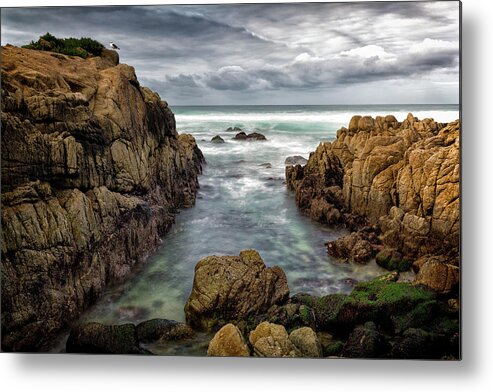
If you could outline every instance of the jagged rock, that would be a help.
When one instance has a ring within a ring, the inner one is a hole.
[[[343,262],[368,263],[376,253],[375,248],[371,242],[372,239],[366,233],[360,232],[354,232],[349,235],[340,238],[334,241],[331,241],[326,244],[328,254]]]
[[[254,355],[262,357],[295,357],[300,355],[300,353],[293,343],[290,340],[287,332],[283,325],[272,324],[268,322],[262,322],[250,333],[249,340],[254,350]]]
[[[443,124],[427,119],[420,121],[410,114],[405,121],[399,124],[393,116],[371,118],[358,116],[352,118],[348,128],[340,128],[334,142],[320,144],[304,166],[286,166],[286,179],[288,188],[294,190],[296,202],[300,208],[314,219],[330,223],[323,214],[313,213],[313,204],[318,212],[321,199],[339,210],[347,224],[345,212],[364,217],[369,224],[379,224],[382,232],[380,240],[384,246],[395,249],[401,253],[406,260],[411,260],[425,254],[458,254],[459,232],[459,121]],[[339,189],[342,195],[335,197],[334,188]]]
[[[291,156],[286,158],[285,160],[285,164],[286,166],[291,165],[305,165],[308,161],[304,157],[297,155],[295,156]]]
[[[222,138],[221,136],[217,135],[215,136],[211,139],[212,144],[213,143],[220,144],[225,143],[225,142]]]
[[[112,354],[147,354],[146,350],[140,348],[137,338],[136,328],[134,324],[113,325],[105,325],[95,322],[88,322],[80,325],[72,329],[66,344],[66,351],[69,353],[89,353]]]
[[[414,284],[426,286],[435,291],[442,294],[447,294],[458,288],[460,273],[459,267],[433,259],[432,259],[422,264],[414,280]]]
[[[239,321],[266,311],[274,304],[281,304],[289,298],[289,292],[286,277],[282,269],[276,266],[267,268],[256,250],[242,250],[239,256],[209,256],[199,261],[195,268],[195,273],[192,291],[185,306],[185,313],[187,321],[191,326],[201,329],[210,330],[229,321]]]
[[[193,337],[194,333],[192,329],[188,325],[173,320],[161,319],[152,319],[139,323],[136,327],[137,338],[139,342],[165,341],[172,340],[179,340]]]
[[[218,331],[210,342],[208,348],[207,355],[212,356],[226,356],[230,357],[237,356],[250,356],[250,352],[241,332],[234,324],[229,323],[224,326]]]
[[[316,358],[322,356],[322,350],[320,342],[316,333],[309,327],[302,327],[291,332],[289,336],[289,340],[293,343],[300,352],[301,356],[305,357]]]
[[[167,104],[155,93],[139,84],[133,68],[119,62],[113,51],[103,51],[102,56],[85,59],[53,56],[54,53],[7,46],[2,48],[2,97],[1,104],[2,140],[1,146],[2,216],[2,349],[6,351],[41,350],[56,333],[99,296],[109,282],[122,279],[157,247],[162,237],[174,221],[174,210],[194,204],[203,157],[191,135],[177,135],[174,116]]]

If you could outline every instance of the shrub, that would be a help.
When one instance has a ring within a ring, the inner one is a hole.
[[[97,41],[87,37],[77,38],[69,37],[71,38],[57,38],[48,32],[38,38],[38,41],[31,41],[29,44],[21,46],[24,48],[38,50],[50,51],[71,56],[78,56],[84,58],[91,56],[97,56],[101,55],[104,46]]]

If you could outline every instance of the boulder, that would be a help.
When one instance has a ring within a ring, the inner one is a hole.
[[[377,331],[376,324],[370,321],[362,325],[355,327],[349,336],[342,350],[342,356],[349,358],[379,358],[388,350],[388,344],[383,334]]]
[[[234,127],[228,127],[226,130],[226,132],[235,132],[240,133],[238,132],[242,132],[244,131],[240,128],[236,126]]]
[[[111,354],[143,354],[147,353],[144,349],[140,348],[137,337],[136,329],[134,324],[112,325],[105,325],[95,322],[88,322],[80,325],[72,329],[66,344],[66,351],[69,353],[88,353]]]
[[[230,323],[224,326],[218,331],[210,342],[208,348],[207,355],[212,356],[224,356],[228,357],[241,356],[250,356],[250,351],[244,340],[242,333],[234,324]]]
[[[304,157],[297,155],[295,156],[291,156],[286,158],[285,160],[285,164],[286,166],[291,165],[304,165],[307,163],[307,159],[304,158]]]
[[[392,271],[396,271],[403,272],[409,270],[411,266],[411,262],[404,259],[401,253],[394,249],[388,248],[383,248],[376,256],[376,261],[378,265],[388,270]]]
[[[255,132],[248,134],[244,133],[246,132],[240,131],[242,132],[237,133],[233,139],[236,140],[267,140],[265,136],[262,134]]]
[[[447,294],[457,289],[459,284],[460,272],[459,267],[439,261],[435,259],[432,259],[422,264],[422,265],[414,280],[414,284],[425,286],[440,294]]]
[[[229,322],[241,321],[251,316],[253,317],[267,311],[273,304],[282,304],[289,298],[289,291],[285,274],[282,269],[276,266],[267,268],[256,250],[242,250],[239,256],[209,256],[199,261],[195,268],[195,273],[192,291],[185,306],[185,312],[187,323],[196,328],[210,330]]]
[[[331,241],[326,244],[327,248],[327,253],[331,256],[342,262],[353,262],[363,264],[368,262],[372,259],[376,252],[375,247],[371,241],[375,239],[371,239],[365,232],[354,232],[349,235],[345,236],[334,241]]]
[[[295,330],[290,333],[289,339],[299,351],[301,356],[304,357],[317,358],[322,356],[322,350],[320,342],[316,333],[309,327],[303,327]]]
[[[222,139],[222,137],[218,135],[214,136],[211,140],[211,143],[220,144],[225,143],[224,139]]]
[[[152,319],[139,323],[136,327],[137,338],[139,342],[165,341],[174,340],[179,340],[193,337],[194,333],[192,329],[187,325],[173,320],[161,319]]]
[[[249,340],[253,348],[255,356],[266,357],[295,357],[300,355],[299,351],[290,340],[287,332],[283,325],[272,324],[268,322],[263,322],[250,332]]]

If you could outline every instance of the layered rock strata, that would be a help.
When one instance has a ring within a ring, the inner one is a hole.
[[[193,206],[203,157],[191,135],[177,135],[173,112],[157,94],[139,84],[133,67],[119,63],[116,52],[105,50],[101,56],[85,59],[46,52],[2,46],[2,143],[1,147],[2,201],[2,349],[10,351],[29,351],[43,349],[54,335],[100,295],[107,283],[125,278],[134,265],[144,260],[156,247],[172,223],[178,208]]]

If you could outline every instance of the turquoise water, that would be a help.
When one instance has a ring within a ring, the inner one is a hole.
[[[113,287],[84,315],[83,319],[112,323],[136,322],[155,317],[184,321],[183,308],[192,286],[195,265],[203,257],[213,254],[238,254],[241,249],[256,248],[268,266],[280,265],[286,273],[291,293],[306,292],[318,295],[350,291],[355,280],[364,280],[385,272],[373,262],[366,266],[337,264],[327,256],[324,243],[344,235],[344,230],[323,226],[312,221],[299,212],[292,196],[284,184],[284,159],[295,154],[307,157],[322,140],[333,140],[338,128],[346,126],[353,114],[394,115],[401,122],[410,111],[419,118],[432,117],[438,121],[447,122],[458,118],[458,105],[388,106],[297,106],[173,107],[179,132],[194,135],[207,161],[199,181],[201,186],[195,207],[183,211],[177,216],[176,223],[165,237],[156,253],[123,284]],[[247,132],[259,131],[267,137],[267,141],[232,141],[234,134],[225,130],[238,125]],[[209,139],[218,134],[225,140],[225,144],[212,144]],[[180,353],[179,344],[172,353]]]

